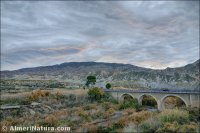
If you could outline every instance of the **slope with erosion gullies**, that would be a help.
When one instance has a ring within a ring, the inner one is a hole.
[[[2,71],[1,74],[2,78],[9,79],[50,79],[54,80],[75,81],[84,84],[85,80],[88,75],[97,75],[97,82],[111,82],[115,86],[121,86],[129,88],[155,89],[167,88],[172,89],[198,89],[199,77],[199,60],[195,62],[187,65],[183,67],[175,68],[169,68],[162,70],[156,70],[139,67],[128,64],[105,63],[87,62],[75,62],[65,63],[58,65],[40,67],[32,68],[26,68],[18,70],[12,71]]]
[[[103,74],[104,76],[108,76],[111,73],[117,72],[120,71],[120,72],[128,70],[134,70],[136,71],[146,69],[127,64],[106,63],[87,62],[71,62],[69,63],[64,63],[59,65],[47,66],[38,67],[32,68],[26,68],[13,71],[2,71],[1,74],[2,78],[11,78],[28,77],[30,78],[34,76],[43,77],[48,76],[52,76],[54,77],[59,76],[69,78],[73,78],[74,76],[84,76],[84,78],[89,74],[96,74],[94,75]],[[82,79],[81,77],[79,78]]]

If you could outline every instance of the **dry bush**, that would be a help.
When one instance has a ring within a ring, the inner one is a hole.
[[[58,121],[58,117],[57,119],[54,115],[50,115],[46,117],[44,123],[45,121],[45,125],[50,126],[55,126]]]
[[[111,108],[107,110],[103,115],[104,118],[107,118],[113,115],[116,110],[112,108]]]
[[[129,120],[126,118],[121,118],[119,121],[113,124],[113,128],[115,129],[124,128],[127,124],[128,126]]]
[[[62,95],[60,91],[61,90],[57,90],[56,94],[55,92],[56,99],[59,99]]]
[[[97,108],[95,104],[89,104],[83,107],[84,110],[88,110],[95,109],[96,111]]]
[[[181,124],[186,123],[189,121],[189,113],[187,111],[174,109],[166,109],[157,116],[158,119],[161,124],[168,122],[172,122],[176,121]]]
[[[12,118],[13,117],[9,117],[4,120],[0,122],[1,124],[0,125],[3,126],[13,126],[18,125],[22,123],[22,119]]]
[[[70,108],[68,111],[68,115],[73,116],[78,114],[76,112],[81,108],[79,107],[72,107],[74,108]]]
[[[141,123],[141,122],[146,120],[150,118],[151,116],[151,112],[146,111],[142,111],[137,113],[132,114],[129,118],[129,120],[135,123],[136,125]]]
[[[131,108],[128,108],[123,111],[125,114],[126,114],[130,115],[136,112],[136,110]]]
[[[34,90],[34,92],[33,90],[29,96],[28,95],[28,100],[31,101],[36,101],[43,97],[46,97],[50,95],[50,92],[46,91],[38,90]]]
[[[88,131],[86,132],[91,133],[96,133],[98,128],[96,125],[87,125],[86,127]]]
[[[160,123],[155,119],[153,118],[151,118],[145,121],[140,124],[140,131],[142,132],[146,132],[144,133],[152,132],[150,133],[156,132],[156,130],[160,127]]]
[[[102,105],[102,107],[106,110],[108,110],[110,107],[111,103],[109,102],[104,102]]]
[[[52,114],[57,118],[64,118],[68,115],[68,111],[66,109],[62,109],[64,110],[57,111]]]
[[[82,109],[84,108],[80,108],[75,114],[81,117],[83,119],[81,121],[91,122],[92,120],[88,112],[84,110]]]
[[[179,129],[179,132],[189,132],[187,133],[192,132],[190,133],[194,132],[198,132],[198,127],[197,123],[191,122],[192,123],[182,125]]]
[[[136,125],[135,124],[131,122],[132,123],[130,123],[126,126],[124,127],[122,132],[125,133],[136,133],[137,132],[136,129]]]
[[[96,111],[98,112],[93,113],[92,118],[95,119],[99,119],[104,118],[104,112],[100,111]]]
[[[87,117],[88,115],[88,113],[81,108],[75,113],[79,116],[82,117]]]
[[[168,123],[168,122],[164,124],[162,128],[160,128],[155,132],[160,133],[167,132],[174,133],[178,132],[179,128],[179,126],[177,122],[176,121],[172,123]]]
[[[144,121],[150,118],[152,114],[151,113],[151,112],[146,111],[143,111],[135,113],[130,116],[129,115],[129,120],[135,124],[136,126],[137,132],[139,132],[139,125]]]
[[[113,124],[113,122],[112,121],[108,121],[106,127],[111,128],[112,128]]]
[[[102,107],[106,110],[111,109],[109,108],[114,108],[112,109],[117,110],[118,106],[117,108],[117,105],[115,105],[110,102],[104,102],[103,104],[102,102]]]
[[[116,110],[113,108],[111,108],[108,110],[106,111],[110,114],[113,114]]]
[[[44,95],[47,96],[51,95],[50,94],[50,92],[48,91],[44,91]]]

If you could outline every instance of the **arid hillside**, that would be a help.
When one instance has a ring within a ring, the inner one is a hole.
[[[172,89],[189,89],[191,90],[198,89],[199,77],[199,60],[195,62],[182,67],[176,68],[169,68],[162,70],[156,70],[139,67],[128,64],[105,63],[87,62],[74,62],[59,64],[61,65],[46,66],[31,68],[26,68],[13,71],[1,71],[1,75],[2,79],[30,80],[54,80],[67,82],[79,85],[84,85],[87,75],[95,75],[97,78],[97,85],[101,86],[105,84],[105,82],[109,82],[113,84],[113,86],[117,87],[121,86],[122,87],[130,88],[149,89],[161,89],[165,88]]]

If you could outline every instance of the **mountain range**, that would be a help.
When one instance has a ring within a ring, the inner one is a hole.
[[[74,62],[64,63],[57,65],[36,67],[32,68],[25,68],[17,70],[11,71],[1,71],[1,78],[4,79],[30,80],[54,80],[71,82],[84,85],[86,81],[86,77],[89,75],[95,75],[97,78],[97,85],[101,86],[108,82],[112,84],[113,86],[118,87],[122,87],[138,89],[160,89],[164,88],[173,89],[186,89],[195,90],[199,89],[199,59],[195,62],[182,67],[172,68],[168,68],[161,70],[157,70],[140,67],[128,64],[107,63],[95,62]]]

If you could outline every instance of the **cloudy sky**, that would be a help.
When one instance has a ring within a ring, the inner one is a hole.
[[[83,62],[87,61],[125,63],[155,69],[162,69],[168,67],[177,67],[192,63],[199,58],[199,5],[198,1],[187,2],[185,1],[170,1],[166,2],[162,1],[124,1],[113,1],[109,2],[103,1],[76,1],[72,2],[58,1],[34,1],[30,2],[20,1],[15,2],[9,1],[1,3],[1,70],[11,70],[28,67],[59,64],[65,62]]]

